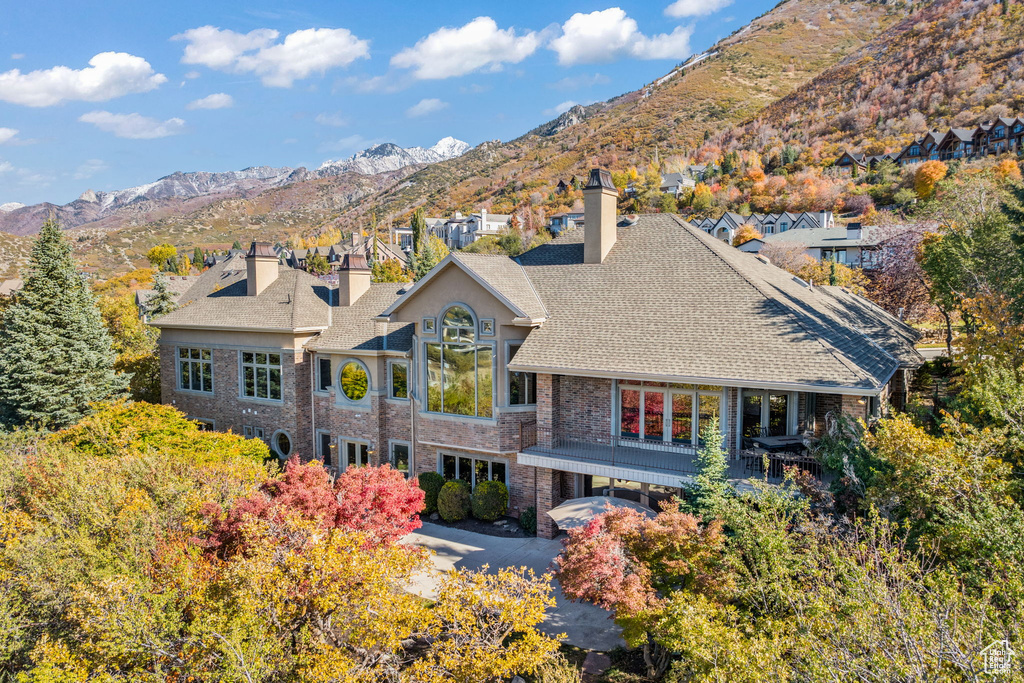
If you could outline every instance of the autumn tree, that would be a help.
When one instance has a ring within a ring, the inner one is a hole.
[[[1018,163],[1011,159],[1005,159],[995,166],[995,177],[1001,181],[1021,182],[1022,177],[1020,167]]]
[[[318,252],[316,252],[307,258],[307,271],[312,274],[317,275],[327,275],[330,271],[330,266],[325,257]]]
[[[172,244],[164,243],[151,248],[146,255],[147,259],[152,265],[154,269],[161,270],[166,270],[169,261],[177,256],[177,250]]]
[[[753,225],[749,223],[741,224],[734,235],[732,244],[737,247],[751,240],[763,238],[763,234]]]
[[[398,259],[377,260],[371,267],[371,276],[373,282],[391,282],[395,283],[406,282],[410,282],[412,277],[408,269],[404,267]]]
[[[923,163],[917,168],[914,178],[914,186],[918,196],[922,199],[927,199],[931,198],[935,191],[937,184],[947,175],[948,167],[943,162],[936,160],[930,160]]]

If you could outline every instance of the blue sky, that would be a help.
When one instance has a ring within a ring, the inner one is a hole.
[[[227,171],[257,165],[316,167],[325,160],[345,157],[376,142],[429,146],[448,134],[475,145],[490,139],[511,140],[572,104],[604,100],[656,79],[692,53],[698,53],[775,4],[769,1],[685,0],[646,2],[509,3],[348,1],[318,2],[146,2],[63,3],[0,1],[0,203],[69,202],[86,189],[111,190],[145,183],[177,170]]]

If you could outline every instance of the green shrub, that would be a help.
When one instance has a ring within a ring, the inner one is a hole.
[[[535,675],[535,680],[539,683],[582,683],[582,670],[567,659],[565,655],[561,654],[557,654],[539,667]]]
[[[468,516],[471,505],[471,491],[470,486],[467,482],[460,480],[455,480],[444,483],[437,497],[437,505],[440,516],[447,522],[455,522],[463,520]]]
[[[537,522],[536,511],[534,507],[530,506],[525,509],[520,515],[519,520],[520,526],[528,533],[535,536],[537,529]]]
[[[445,481],[442,475],[436,472],[431,471],[418,475],[418,485],[425,492],[424,510],[428,515],[438,510],[438,496],[441,489],[444,485]]]
[[[472,495],[471,502],[473,516],[480,520],[493,522],[503,515],[507,509],[509,500],[509,494],[506,485],[499,481],[485,481],[478,484]]]

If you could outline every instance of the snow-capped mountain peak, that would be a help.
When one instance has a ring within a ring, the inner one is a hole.
[[[460,156],[471,148],[468,144],[449,136],[440,140],[430,148],[417,147],[403,148],[393,143],[382,143],[361,151],[346,159],[325,161],[317,170],[318,175],[332,175],[345,172],[352,172],[369,175],[395,171],[410,165],[435,163]]]
[[[0,212],[10,212],[24,207],[25,205],[21,203],[17,202],[9,202],[0,204]]]

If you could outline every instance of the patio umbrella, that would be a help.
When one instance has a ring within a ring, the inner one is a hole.
[[[608,505],[615,507],[628,507],[639,511],[649,517],[654,517],[656,513],[649,508],[639,503],[625,499],[602,496],[593,496],[568,500],[547,513],[562,530],[583,526],[596,516],[605,512]]]

